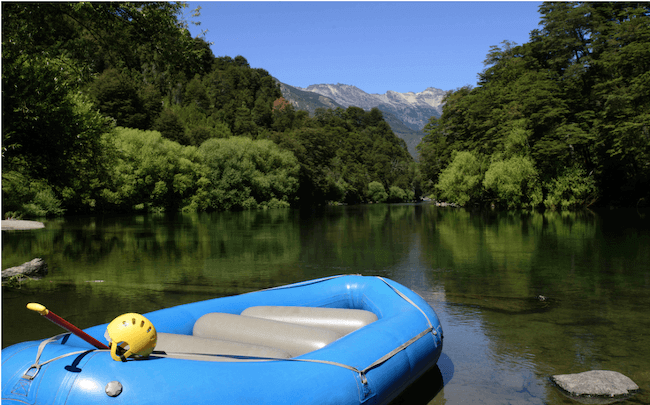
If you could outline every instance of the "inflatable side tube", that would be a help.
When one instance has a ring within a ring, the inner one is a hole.
[[[348,334],[377,320],[377,316],[370,311],[354,309],[311,307],[281,306],[254,306],[244,310],[241,315],[297,324],[305,326],[328,329],[344,335]]]
[[[208,313],[199,318],[193,327],[193,335],[198,337],[218,339],[255,345],[267,346],[285,351],[294,357],[319,349],[343,336],[331,330],[316,328],[264,319],[225,313]]]
[[[291,358],[290,354],[285,351],[269,347],[241,343],[221,340],[204,338],[188,335],[164,333],[158,333],[154,356],[156,352],[165,352],[168,357],[187,359],[194,360],[228,362],[247,361],[261,361],[259,360],[242,359],[230,356],[265,357],[272,358]]]

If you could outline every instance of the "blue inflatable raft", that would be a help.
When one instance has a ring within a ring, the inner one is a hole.
[[[379,404],[388,403],[436,363],[442,351],[442,329],[435,312],[419,295],[394,281],[384,278],[345,275],[313,280],[240,295],[187,304],[144,314],[153,324],[158,334],[158,345],[147,359],[114,361],[108,350],[98,350],[74,335],[65,334],[41,341],[23,342],[2,350],[2,404]],[[105,341],[106,324],[89,328],[84,331],[99,341]]]

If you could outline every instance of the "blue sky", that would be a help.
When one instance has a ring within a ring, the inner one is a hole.
[[[483,62],[491,46],[509,40],[521,44],[529,41],[529,32],[537,28],[540,20],[538,9],[540,2],[299,2],[190,2],[185,12],[187,20],[191,20],[190,11],[201,5],[200,26],[189,25],[193,37],[208,29],[205,39],[214,43],[211,47],[215,56],[244,56],[252,67],[264,69],[282,82],[293,86],[304,87],[313,84],[333,84],[340,83],[354,85],[368,93],[384,93],[388,90],[403,92],[419,92],[429,87],[450,90],[466,85],[476,85],[477,74],[484,69]]]

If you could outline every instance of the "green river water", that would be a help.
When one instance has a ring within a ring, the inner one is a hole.
[[[443,325],[445,340],[439,364],[397,402],[423,404],[577,404],[575,400],[566,397],[548,380],[551,375],[601,369],[618,371],[633,379],[642,389],[622,404],[650,404],[650,212],[620,210],[572,213],[476,212],[423,204],[330,207],[316,210],[277,210],[206,214],[181,214],[105,217],[77,217],[47,221],[45,230],[2,231],[2,269],[15,266],[40,256],[47,261],[49,273],[43,280],[2,287],[2,348],[21,341],[50,337],[62,330],[24,307],[29,302],[39,302],[81,328],[107,322],[123,312],[147,312],[180,304],[338,274],[381,275],[400,282],[424,297],[436,311]]]

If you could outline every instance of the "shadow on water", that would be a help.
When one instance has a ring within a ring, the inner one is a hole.
[[[437,365],[440,369],[443,381],[443,385],[447,385],[452,379],[454,374],[454,365],[450,358],[443,352],[440,356],[439,361],[438,359]]]
[[[390,403],[390,405],[412,404],[415,405],[424,405],[428,404],[441,394],[442,390],[446,384],[450,382],[453,377],[454,371],[454,366],[450,358],[442,352],[436,365],[428,370],[403,392]]]

